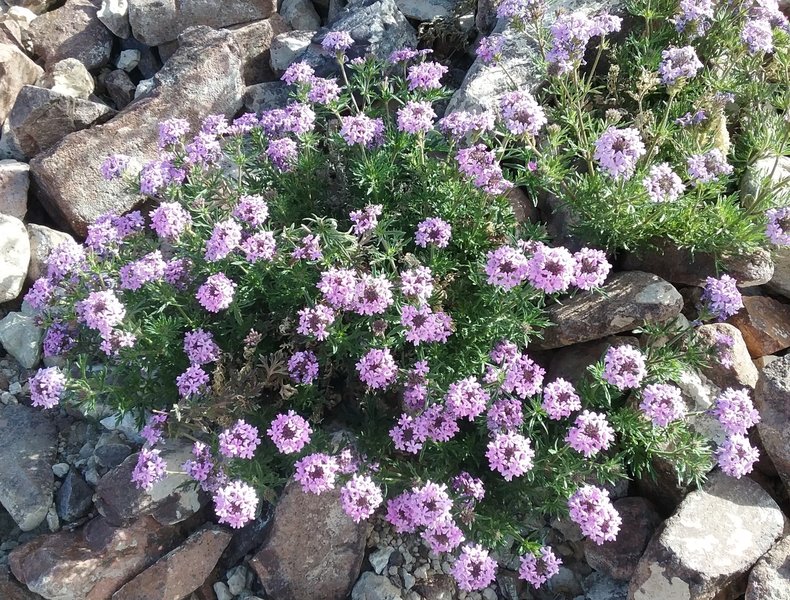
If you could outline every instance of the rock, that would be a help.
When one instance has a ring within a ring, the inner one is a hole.
[[[784,186],[790,185],[790,156],[767,156],[757,159],[747,170],[741,182],[741,195],[755,197],[764,180],[767,180],[774,190],[780,190]]]
[[[64,5],[37,18],[31,25],[30,32],[35,54],[41,57],[48,66],[67,58],[74,58],[83,63],[89,71],[107,64],[112,48],[113,36],[97,17],[99,0],[67,0]]]
[[[223,582],[216,582],[213,587],[217,600],[233,600],[233,596],[229,590],[228,586]]]
[[[67,136],[61,144],[31,161],[31,172],[39,190],[39,196],[48,211],[80,234],[85,235],[87,224],[106,212],[123,213],[141,202],[140,197],[125,190],[122,182],[106,182],[98,170],[106,156],[113,153],[124,153],[138,160],[153,159],[157,153],[158,123],[166,118],[177,116],[188,119],[194,128],[204,116],[217,113],[234,114],[240,106],[244,88],[241,76],[241,52],[231,32],[196,28],[183,36],[179,50],[155,77],[155,89],[108,123]]]
[[[174,528],[162,526],[150,517],[143,517],[126,528],[113,528],[102,516],[89,521],[81,530],[71,532],[65,531],[36,537],[12,551],[9,557],[10,566],[14,575],[31,590],[47,598],[62,600],[106,600],[129,579],[154,562],[177,544],[181,537]]]
[[[775,353],[786,348],[790,347],[790,306],[779,302],[772,298],[764,296],[743,296],[744,307],[735,315],[729,318],[728,322],[738,328],[742,335],[751,356],[755,358]]]
[[[0,123],[5,121],[16,99],[17,95],[23,86],[33,83],[43,74],[43,70],[25,55],[20,49],[13,45],[0,43]]]
[[[627,582],[620,582],[610,578],[600,573],[594,572],[586,577],[582,584],[585,592],[584,600],[627,600],[628,586]]]
[[[241,562],[246,556],[259,548],[269,531],[274,512],[273,506],[268,502],[262,500],[259,515],[251,522],[239,529],[234,530],[233,536],[220,561],[220,567],[226,569]]]
[[[159,45],[157,49],[160,57],[163,62],[166,62],[176,51],[179,45],[177,40],[172,40],[174,41],[164,43]]]
[[[100,9],[97,13],[97,18],[116,36],[123,39],[128,38],[130,34],[130,30],[128,10],[128,0],[102,0]]]
[[[282,0],[279,12],[291,28],[295,30],[318,30],[321,26],[321,20],[312,3],[310,0]]]
[[[4,600],[35,600],[39,597],[34,594],[23,587],[10,577],[10,572],[6,566],[0,566],[0,597]]]
[[[751,287],[765,284],[771,280],[775,268],[769,252],[760,248],[748,254],[740,254],[718,258],[711,254],[699,252],[695,253],[687,249],[681,249],[667,241],[656,241],[654,250],[647,250],[641,253],[627,253],[622,263],[622,270],[647,270],[675,284],[698,286],[703,287],[708,276],[716,277],[722,269],[735,279],[740,287]]]
[[[723,367],[718,360],[713,360],[711,366],[702,369],[702,373],[719,388],[734,387],[749,387],[754,389],[758,379],[758,371],[752,361],[742,335],[738,329],[728,323],[713,323],[700,326],[696,330],[702,341],[709,345],[714,345],[717,333],[729,336],[735,341],[731,353],[733,363],[731,367]]]
[[[41,328],[37,326],[35,317],[18,312],[11,312],[0,321],[0,343],[7,353],[17,360],[23,368],[32,369],[37,366],[41,358],[42,340],[43,332]]]
[[[401,12],[408,18],[418,21],[431,21],[438,18],[445,18],[451,15],[457,4],[456,0],[396,0],[396,3]]]
[[[290,91],[288,87],[282,81],[275,81],[271,82],[265,82],[247,87],[243,97],[244,108],[249,111],[254,112],[260,112],[271,109],[284,107],[288,104]]]
[[[744,600],[790,600],[790,536],[785,536],[767,553],[759,560],[750,573]]]
[[[123,586],[112,595],[112,600],[164,600],[185,598],[200,586],[214,568],[222,552],[227,545],[231,536],[229,532],[216,526],[207,526],[191,535],[187,540]]]
[[[558,378],[563,378],[575,385],[579,384],[584,378],[589,376],[587,368],[601,360],[610,346],[632,345],[639,348],[639,339],[629,336],[614,336],[607,338],[574,345],[558,349],[553,355],[547,369],[546,381],[550,382]]]
[[[381,575],[388,565],[390,556],[395,550],[395,548],[388,546],[377,550],[369,555],[368,559],[376,574]]]
[[[217,28],[265,19],[276,12],[276,0],[228,0],[218,3],[213,0],[181,0],[180,2],[155,0],[129,0],[129,19],[134,38],[150,46],[158,45],[177,39],[180,34],[190,27],[202,25]]]
[[[585,559],[592,568],[616,580],[627,581],[631,578],[642,555],[656,528],[662,520],[655,507],[650,501],[640,497],[626,497],[615,501],[614,506],[623,522],[616,540],[599,545],[588,539],[585,543]]]
[[[548,580],[548,587],[553,593],[562,597],[574,597],[583,591],[576,573],[564,565],[561,565],[557,574]]]
[[[113,414],[101,419],[100,424],[109,431],[116,431],[121,433],[129,440],[142,445],[144,440],[139,433],[141,428],[138,426],[137,421],[133,412],[129,411],[122,414]]]
[[[153,48],[140,42],[132,37],[120,41],[121,52],[133,50],[139,55],[139,61],[136,67],[143,78],[152,78],[162,67],[162,61]]]
[[[54,475],[59,478],[64,478],[69,472],[71,466],[67,463],[57,463],[52,466],[52,470]]]
[[[369,572],[365,572],[360,577],[353,589],[351,595],[351,600],[402,600],[399,588],[393,585],[387,577]]]
[[[144,79],[139,82],[135,90],[134,97],[136,99],[147,95],[152,92],[155,87],[155,83],[153,79]]]
[[[310,30],[298,30],[281,33],[272,40],[270,51],[270,67],[274,73],[280,75],[306,50],[317,31]]]
[[[123,71],[130,72],[136,68],[140,62],[141,54],[140,50],[132,48],[132,49],[123,50],[119,55],[116,62],[116,66]]]
[[[26,8],[38,15],[42,14],[58,3],[58,0],[4,0],[4,3],[12,7],[17,6]]]
[[[239,565],[227,572],[227,583],[230,593],[236,596],[240,595],[243,591],[251,586],[254,579],[254,576],[250,570],[244,565]]]
[[[673,286],[655,275],[638,271],[616,273],[610,277],[600,292],[584,292],[547,308],[548,316],[553,325],[543,330],[544,339],[532,342],[535,349],[551,349],[601,338],[634,329],[646,323],[664,323],[677,317],[683,305],[682,297]]]
[[[25,163],[14,160],[0,160],[0,213],[23,220],[27,212],[27,198],[29,186],[29,166]]]
[[[301,58],[316,68],[317,75],[325,76],[335,74],[337,70],[336,59],[321,49],[320,42],[328,31],[348,31],[355,43],[347,52],[347,57],[352,58],[371,54],[384,61],[392,51],[406,47],[417,47],[417,40],[415,31],[398,8],[394,0],[356,0],[343,9],[330,26],[319,33],[316,43],[309,46]]]
[[[761,417],[761,421],[756,427],[766,452],[770,457],[786,488],[790,491],[790,355],[786,355],[772,362],[764,368],[760,374],[754,397],[754,404]]]
[[[313,597],[315,590],[320,589],[322,600],[341,600],[346,598],[359,574],[365,552],[366,524],[353,522],[344,512],[339,502],[339,492],[327,492],[318,496],[301,492],[300,486],[292,481],[286,487],[276,507],[271,530],[266,542],[250,562],[268,596],[284,600],[293,600]]]
[[[786,298],[790,298],[790,247],[778,247],[773,251],[774,271],[773,276],[766,286],[769,290]]]
[[[55,497],[55,504],[59,518],[67,522],[73,522],[87,515],[92,506],[92,502],[93,490],[87,485],[82,477],[76,471],[70,471],[63,481],[61,486],[57,491]]]
[[[93,78],[88,71],[83,63],[73,58],[67,58],[52,65],[44,75],[37,81],[37,86],[47,88],[64,95],[87,100],[93,94],[95,86]]]
[[[432,577],[425,582],[420,582],[411,589],[426,600],[454,600],[457,596],[457,587],[455,581],[451,576],[443,574],[439,574]]]
[[[105,80],[105,86],[110,97],[119,111],[125,108],[134,98],[136,86],[125,70],[117,69],[108,74]]]
[[[231,30],[242,52],[243,74],[245,84],[250,85],[274,78],[270,67],[270,47],[275,36],[287,30],[287,24],[279,15],[274,14],[271,18],[246,25],[236,27]]]
[[[15,299],[20,293],[26,277],[30,255],[30,246],[24,225],[20,219],[9,215],[0,214],[0,304]]]
[[[150,514],[159,522],[168,525],[179,523],[196,513],[206,501],[205,494],[200,493],[189,477],[179,468],[191,455],[191,444],[178,440],[169,440],[160,455],[176,472],[169,473],[166,478],[156,483],[150,491],[141,490],[129,485],[131,474],[137,462],[138,453],[131,455],[119,466],[111,470],[100,479],[96,491],[97,498],[96,503],[99,512],[106,517],[108,523],[114,526],[124,526],[144,514]]]
[[[131,449],[128,445],[121,443],[109,443],[96,447],[94,454],[99,465],[106,468],[114,468],[120,465],[131,453]]]
[[[19,404],[0,407],[0,502],[23,531],[30,531],[43,522],[51,505],[54,488],[54,477],[50,466],[54,463],[57,446],[57,434],[54,424],[40,409],[35,409]]]
[[[30,258],[27,276],[29,283],[39,278],[46,275],[46,261],[51,251],[61,243],[72,242],[76,243],[70,235],[38,224],[29,223],[26,226],[29,239],[30,249]]]
[[[704,488],[688,495],[677,511],[653,537],[638,565],[629,587],[629,600],[712,600],[720,598],[734,598],[743,592],[748,571],[757,560],[772,546],[783,530],[784,519],[780,509],[767,493],[755,482],[747,478],[735,479],[714,471]]]
[[[25,86],[21,91],[4,127],[4,136],[9,135],[12,139],[12,146],[25,158],[31,158],[52,148],[68,134],[85,129],[108,120],[117,113],[106,105],[73,97],[53,90],[34,86]]]

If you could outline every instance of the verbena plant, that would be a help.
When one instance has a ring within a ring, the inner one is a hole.
[[[645,325],[640,347],[612,346],[582,381],[548,380],[527,347],[548,323],[544,306],[602,286],[611,268],[602,250],[550,247],[542,227],[517,222],[506,195],[516,184],[531,192],[546,189],[572,206],[599,241],[612,249],[662,236],[683,244],[715,250],[762,242],[769,193],[746,206],[727,193],[725,152],[694,160],[683,178],[673,172],[693,151],[703,155],[715,147],[703,128],[677,129],[671,115],[720,90],[687,50],[659,67],[657,44],[686,43],[689,31],[654,30],[659,17],[649,13],[647,43],[630,35],[621,48],[643,48],[616,76],[609,67],[610,94],[599,93],[596,65],[624,50],[607,51],[606,35],[620,29],[618,17],[560,16],[550,32],[537,26],[542,12],[536,3],[502,2],[499,12],[536,36],[549,64],[550,84],[541,102],[522,90],[504,94],[497,113],[455,113],[437,122],[432,103],[447,96],[439,81],[447,68],[426,58],[427,52],[403,49],[385,63],[368,57],[346,61],[352,38],[343,32],[326,35],[323,47],[337,56],[343,82],[317,77],[308,65],[297,62],[282,77],[294,87],[294,101],[285,108],[236,118],[208,117],[192,138],[186,121],[175,119],[160,124],[160,159],[136,166],[128,157],[111,156],[102,167],[108,180],[119,177],[160,204],[148,214],[106,215],[90,226],[85,245],[63,244],[49,258],[47,275],[35,284],[25,299],[43,312],[45,357],[64,363],[40,370],[30,382],[33,405],[51,408],[62,399],[92,408],[99,403],[146,421],[134,482],[148,490],[170,470],[183,469],[213,497],[218,520],[238,528],[254,518],[260,494],[269,499],[291,474],[309,494],[340,488],[341,505],[355,521],[367,518],[386,502],[386,518],[401,532],[419,532],[434,552],[459,552],[452,571],[463,590],[482,589],[494,579],[490,548],[521,553],[521,576],[538,587],[558,570],[559,560],[528,524],[527,515],[569,515],[597,544],[615,538],[621,522],[602,484],[650,473],[656,460],[670,460],[682,481],[699,481],[712,466],[712,445],[693,430],[681,392],[671,381],[708,360],[731,361],[732,340],[721,335],[713,349],[700,348],[688,327]],[[758,418],[743,390],[724,390],[713,409],[728,437],[715,452],[722,469],[738,478],[750,470],[757,456],[744,434]],[[715,317],[725,318],[741,305],[734,280],[710,280],[703,299]],[[183,465],[166,465],[159,449],[178,436],[194,440],[193,458]],[[656,71],[684,73],[668,91],[633,83]],[[736,23],[732,7],[713,20],[730,42]],[[589,38],[598,39],[596,60],[586,75],[580,70]],[[501,39],[484,39],[479,52],[483,60],[496,61]],[[769,229],[773,240],[783,234],[783,214],[774,212]],[[760,58],[768,66],[786,56],[778,51]],[[703,36],[696,43],[721,48]]]

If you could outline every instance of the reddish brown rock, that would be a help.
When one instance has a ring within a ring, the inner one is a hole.
[[[638,338],[627,336],[615,336],[608,338],[574,345],[558,349],[552,357],[547,370],[546,381],[550,382],[558,378],[563,378],[577,386],[588,374],[587,368],[603,358],[607,349],[611,346],[631,345],[639,348],[639,342]]]
[[[743,296],[744,308],[727,321],[739,329],[751,356],[755,358],[775,353],[786,348],[790,347],[790,306],[783,304],[772,298],[764,296]]]
[[[37,18],[31,23],[30,32],[35,54],[43,58],[47,66],[68,58],[76,58],[90,70],[103,66],[109,61],[113,42],[113,35],[96,16],[101,4],[101,0],[67,0],[63,6]]]
[[[276,508],[269,537],[250,563],[257,574],[268,596],[280,600],[298,600],[315,598],[318,589],[322,600],[341,600],[346,598],[359,575],[365,552],[366,526],[364,522],[356,524],[341,509],[338,491],[317,495],[303,493],[299,485],[292,481],[285,489]]]
[[[646,323],[665,323],[679,316],[683,304],[682,297],[674,287],[662,279],[652,274],[638,271],[619,272],[610,277],[600,291],[582,293],[547,307],[548,318],[553,324],[543,331],[543,339],[537,339],[530,345],[537,349],[551,349],[594,340],[632,330]]]
[[[757,426],[760,438],[766,451],[788,490],[790,490],[790,354],[773,361],[762,370],[754,395],[754,403],[761,416],[761,421]]]
[[[592,568],[617,580],[626,581],[630,580],[642,555],[656,528],[662,520],[655,507],[650,501],[640,497],[627,497],[617,500],[613,503],[622,520],[622,524],[616,540],[599,545],[588,539],[585,543],[585,558]]]
[[[734,343],[731,353],[732,366],[728,367],[723,366],[718,360],[714,359],[709,367],[701,369],[702,373],[713,383],[720,388],[735,387],[748,387],[754,389],[758,379],[758,371],[751,359],[748,348],[740,331],[732,325],[725,323],[705,324],[697,328],[697,332],[703,342],[708,345],[715,345],[716,335],[721,334],[729,336],[733,339]]]
[[[3,600],[34,600],[38,597],[15,581],[11,576],[7,567],[3,566],[0,569],[0,597]]]
[[[233,34],[243,53],[243,77],[246,85],[251,85],[276,78],[270,67],[270,50],[274,37],[290,29],[279,14],[274,14],[268,19],[232,28]]]
[[[0,42],[0,125],[5,121],[14,103],[19,92],[23,86],[34,83],[39,76],[43,75],[44,71],[24,54],[18,47]]]
[[[161,558],[122,587],[112,596],[112,600],[180,600],[199,588],[212,571],[223,551],[230,541],[231,535],[228,531],[215,526],[209,526],[194,533],[182,544]]]
[[[106,600],[125,583],[178,544],[181,538],[176,529],[161,525],[149,517],[142,518],[127,528],[114,528],[101,516],[90,521],[82,530],[71,532],[63,531],[53,534],[39,536],[12,551],[9,557],[10,566],[14,576],[31,590],[45,597],[60,600]]]
[[[107,182],[101,177],[100,166],[108,154],[125,153],[141,163],[157,156],[158,123],[168,118],[179,117],[187,119],[195,129],[201,119],[210,114],[234,114],[240,106],[244,88],[241,76],[241,51],[232,34],[227,31],[216,31],[206,28],[195,28],[183,36],[179,49],[154,78],[155,88],[145,97],[139,99],[108,123],[68,135],[59,145],[31,161],[31,171],[39,196],[48,211],[61,223],[84,235],[88,224],[104,213],[127,211],[143,201],[142,197],[128,192],[122,182]]]

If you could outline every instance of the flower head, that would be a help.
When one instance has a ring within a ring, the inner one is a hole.
[[[180,397],[188,398],[201,392],[205,387],[209,380],[209,375],[198,365],[190,365],[185,372],[176,377],[176,382]]]
[[[694,47],[690,45],[678,48],[672,47],[662,52],[662,61],[659,66],[658,72],[664,85],[671,85],[681,78],[692,79],[703,66],[698,58]]]
[[[540,245],[527,262],[527,279],[532,286],[547,293],[553,293],[567,290],[573,279],[577,265],[571,253],[564,247],[553,248],[545,245]]]
[[[392,286],[391,282],[384,275],[376,276],[364,274],[357,280],[356,289],[356,299],[353,310],[360,315],[371,315],[383,313],[393,303]]]
[[[584,290],[590,290],[602,286],[612,268],[604,252],[600,250],[585,247],[573,255],[575,266],[573,276],[572,284],[578,288]]]
[[[635,346],[625,345],[609,347],[605,356],[603,379],[621,391],[638,387],[647,373],[644,355]]]
[[[109,335],[110,330],[122,322],[126,314],[125,307],[112,290],[103,290],[90,293],[86,299],[77,303],[76,308],[78,319],[89,327],[97,330],[104,336]]]
[[[415,242],[419,247],[426,248],[429,244],[439,248],[444,248],[448,246],[451,236],[452,229],[449,223],[438,217],[431,217],[418,224],[417,230],[415,236]]]
[[[291,356],[288,362],[288,371],[290,376],[296,383],[307,384],[311,383],[318,375],[319,368],[316,356],[312,351],[298,351]]]
[[[165,460],[161,458],[159,449],[152,449],[144,447],[139,453],[137,462],[132,472],[131,481],[135,484],[137,488],[149,491],[153,488],[154,484],[162,480],[166,477],[166,469],[167,465]]]
[[[544,546],[539,549],[539,555],[529,554],[521,557],[519,572],[519,577],[531,584],[536,588],[540,588],[549,579],[558,573],[562,560],[556,556],[550,547]]]
[[[213,229],[212,234],[206,244],[206,248],[204,258],[209,262],[215,262],[225,258],[238,247],[241,242],[242,232],[240,225],[234,219],[227,219],[227,220],[216,223]]]
[[[191,216],[180,204],[173,202],[162,202],[151,214],[151,226],[161,239],[169,241],[176,241],[184,230],[191,224]]]
[[[388,348],[381,349],[373,348],[368,351],[356,364],[356,369],[361,380],[372,389],[385,389],[394,382],[397,376],[398,368]]]
[[[682,397],[681,390],[676,386],[663,383],[655,383],[646,386],[642,392],[642,401],[639,407],[646,416],[658,427],[666,427],[670,422],[684,418],[686,412],[686,405]]]
[[[258,434],[258,429],[254,426],[247,423],[243,420],[238,420],[233,426],[223,431],[219,436],[219,450],[222,455],[229,458],[235,458],[252,459],[256,449],[261,441]]]
[[[502,52],[504,48],[506,39],[502,34],[494,34],[487,37],[482,38],[476,50],[477,57],[485,64],[495,64],[500,60]]]
[[[196,294],[196,298],[203,308],[210,312],[215,313],[228,308],[232,302],[237,286],[238,285],[221,272],[210,276],[207,279],[199,288]]]
[[[336,53],[341,53],[347,51],[353,44],[355,42],[348,31],[330,31],[325,36],[321,43],[322,46],[325,50]]]
[[[562,378],[559,378],[547,384],[543,391],[543,397],[542,406],[547,413],[550,419],[557,420],[567,417],[573,412],[581,409],[581,401],[573,385],[569,382]]]
[[[320,281],[315,285],[324,296],[324,300],[332,307],[339,310],[353,308],[357,295],[357,286],[358,282],[356,272],[349,269],[330,268],[321,273]]]
[[[511,481],[513,477],[519,477],[533,468],[534,451],[529,440],[520,434],[509,432],[507,433],[497,433],[488,445],[486,455],[491,469],[500,473],[506,481]]]
[[[581,453],[587,458],[594,456],[600,451],[608,449],[614,439],[614,431],[603,414],[584,410],[576,419],[574,426],[570,428],[565,440],[573,449]]]
[[[737,287],[737,283],[735,279],[728,275],[724,274],[718,279],[711,277],[706,278],[706,283],[704,287],[701,299],[706,308],[715,316],[720,320],[724,320],[738,312],[744,306],[741,294]]]
[[[296,453],[302,450],[310,441],[312,430],[308,422],[292,410],[287,413],[282,413],[278,414],[267,431],[267,434],[280,452],[286,454]]]
[[[254,489],[246,483],[236,480],[219,487],[215,492],[213,498],[215,514],[219,517],[218,522],[227,524],[235,529],[240,528],[250,521],[254,519],[258,504],[258,498]]]
[[[303,491],[319,495],[334,488],[337,474],[339,466],[335,458],[323,453],[315,453],[306,456],[295,463],[296,472],[294,476],[295,480],[301,484]]]
[[[328,327],[335,321],[335,315],[333,310],[327,306],[322,304],[316,304],[315,306],[304,308],[298,311],[299,317],[299,324],[297,328],[297,332],[306,336],[312,336],[321,341],[325,340],[329,335]]]
[[[599,545],[607,541],[613,541],[616,537],[622,522],[619,515],[612,505],[607,492],[592,485],[585,485],[578,489],[568,500],[569,513],[572,520],[579,525],[583,534],[587,536],[594,542]]]
[[[619,129],[611,125],[595,143],[594,157],[603,171],[613,178],[629,179],[634,173],[637,161],[646,153],[646,149],[642,141],[638,130],[634,128],[627,128]]]
[[[403,132],[412,134],[425,133],[433,129],[433,125],[436,115],[429,101],[408,101],[403,107],[398,110],[397,117],[398,129]]]
[[[547,121],[544,110],[530,93],[522,91],[511,91],[501,96],[499,100],[499,106],[505,125],[510,132],[515,135],[527,134],[536,137]]]
[[[760,422],[760,414],[754,407],[747,389],[736,390],[732,388],[727,388],[718,395],[715,401],[715,406],[712,412],[727,433],[733,435],[745,435],[750,427]]]
[[[767,221],[766,234],[770,241],[774,244],[782,246],[790,245],[790,207],[781,207],[783,208],[770,209],[766,211]]]
[[[355,235],[360,237],[374,229],[378,223],[378,217],[383,213],[383,206],[379,204],[374,205],[368,204],[364,209],[353,211],[349,214],[350,219],[353,223],[352,227]]]
[[[724,473],[738,479],[751,472],[754,464],[759,458],[759,453],[757,449],[753,447],[746,436],[741,434],[731,434],[719,447],[716,452],[716,457],[718,464]]]
[[[58,404],[66,386],[66,377],[58,368],[54,367],[40,368],[29,382],[32,406],[46,408],[52,408]]]
[[[383,498],[381,490],[373,481],[369,476],[354,474],[346,484],[341,487],[340,494],[341,505],[346,513],[357,523],[370,517],[383,502]]]
[[[489,556],[489,552],[479,545],[465,544],[452,567],[451,572],[460,589],[469,592],[483,589],[495,580],[496,562]]]
[[[714,148],[703,154],[698,154],[692,155],[687,158],[687,168],[689,176],[692,180],[695,186],[711,182],[724,175],[730,175],[733,171],[733,167],[727,161],[722,151],[717,148]]]
[[[741,38],[746,45],[751,54],[766,53],[772,53],[774,48],[773,41],[773,33],[770,21],[763,19],[748,19],[744,25],[741,34]]]
[[[456,419],[465,418],[472,421],[485,411],[490,395],[475,377],[467,377],[449,385],[445,398],[445,402],[448,408]]]
[[[441,88],[440,78],[448,71],[448,68],[436,62],[428,61],[427,61],[408,67],[407,79],[410,91],[417,89],[426,91]]]
[[[184,350],[188,357],[191,364],[201,365],[217,361],[220,355],[220,348],[215,342],[212,334],[203,330],[201,327],[197,329],[187,332],[184,337]]]

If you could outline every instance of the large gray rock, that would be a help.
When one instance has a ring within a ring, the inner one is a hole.
[[[73,237],[66,233],[55,230],[45,226],[31,223],[26,225],[29,238],[30,248],[30,259],[27,276],[28,282],[32,282],[41,277],[46,275],[46,261],[51,251],[61,243],[70,242],[75,242]]]
[[[43,70],[31,60],[15,45],[0,43],[0,123],[4,122],[15,101],[17,95],[24,85],[32,84],[43,74]]]
[[[42,14],[58,3],[58,0],[4,0],[5,4],[12,6],[18,6],[26,8],[37,14]]]
[[[57,431],[51,420],[41,410],[18,404],[5,406],[0,405],[0,502],[24,532],[32,530],[44,521],[52,501],[54,486],[54,476],[51,468],[54,463],[57,449]]]
[[[786,488],[790,491],[790,355],[786,355],[773,361],[762,369],[754,395],[754,403],[761,416],[761,420],[757,426],[760,437],[766,452],[770,457],[778,473],[784,482]]]
[[[232,33],[227,31],[215,31],[208,28],[196,28],[184,35],[179,49],[156,76],[154,89],[108,123],[69,135],[57,147],[31,160],[31,172],[46,209],[63,223],[82,235],[86,233],[86,226],[100,215],[109,212],[122,213],[139,204],[142,198],[125,190],[123,182],[105,182],[100,173],[100,166],[108,154],[121,153],[142,161],[154,158],[157,153],[158,123],[165,119],[177,116],[188,119],[194,128],[204,116],[217,113],[234,114],[240,106],[244,87],[241,75],[242,62],[241,51]]]
[[[790,536],[785,536],[767,553],[759,560],[750,573],[745,596],[745,600],[790,600]]]
[[[99,0],[67,0],[63,6],[39,17],[31,24],[30,33],[35,53],[43,59],[48,66],[67,58],[74,58],[82,62],[89,71],[101,67],[109,61],[113,42],[113,35],[96,16],[100,5]]]
[[[315,8],[310,0],[282,0],[279,13],[293,30],[317,30],[321,25],[321,20]]]
[[[206,503],[206,495],[198,490],[191,479],[184,473],[180,466],[191,457],[191,444],[176,440],[169,440],[160,455],[167,463],[171,472],[162,480],[156,483],[150,491],[141,490],[129,485],[132,472],[137,462],[138,453],[131,455],[120,465],[103,476],[96,487],[96,504],[99,511],[114,526],[125,526],[144,514],[150,514],[160,523],[171,525],[181,522],[193,515]]]
[[[406,47],[416,47],[417,43],[416,32],[396,5],[395,0],[353,0],[328,27],[318,34],[317,42],[321,41],[324,35],[330,31],[348,31],[355,43],[346,53],[351,58],[371,54],[381,59],[386,59],[392,51]],[[337,69],[336,59],[324,51],[318,42],[309,46],[301,58],[313,66],[318,74],[324,76],[335,73]]]
[[[741,192],[743,196],[751,195],[755,196],[764,182],[772,187],[772,191],[781,193],[782,189],[786,192],[788,184],[790,186],[790,156],[778,156],[765,156],[755,161],[747,170],[741,182]]]
[[[360,577],[353,589],[351,595],[351,600],[402,600],[400,589],[391,583],[387,577],[370,572],[365,572]]]
[[[270,51],[270,65],[273,72],[277,74],[282,74],[309,46],[316,32],[311,30],[296,30],[279,34],[272,41]]]
[[[58,516],[62,520],[66,522],[73,522],[87,515],[92,506],[93,491],[84,480],[81,475],[73,470],[70,470],[63,481],[61,486],[57,491],[55,497],[55,504]]]
[[[244,107],[247,111],[259,113],[266,110],[285,107],[290,102],[290,88],[281,81],[273,81],[271,82],[265,82],[253,85],[246,88],[243,98]]]
[[[208,26],[217,28],[264,19],[276,12],[276,0],[226,0],[219,3],[214,0],[144,0],[129,0],[129,19],[134,38],[150,46],[158,45],[177,39],[182,32],[193,26]]]
[[[716,277],[722,269],[736,280],[739,287],[751,287],[764,284],[771,280],[774,272],[774,265],[769,252],[763,249],[757,249],[752,252],[720,257],[700,252],[693,253],[689,250],[680,248],[667,241],[657,241],[655,249],[626,254],[622,264],[623,270],[647,270],[673,283],[696,286],[703,286],[708,276]]]
[[[711,362],[710,366],[702,369],[702,373],[719,388],[734,387],[748,387],[754,389],[757,383],[759,373],[751,359],[747,346],[740,331],[735,327],[727,323],[713,323],[700,326],[696,331],[703,343],[714,347],[717,335],[731,336],[734,343],[730,355],[732,366],[726,368],[715,357]]]
[[[341,508],[338,490],[317,495],[302,492],[298,484],[292,481],[286,487],[275,511],[271,530],[266,542],[250,562],[268,596],[282,600],[295,600],[314,597],[315,591],[320,589],[322,600],[344,600],[359,574],[365,551],[366,523],[355,523]]]
[[[632,330],[646,323],[665,323],[677,317],[683,305],[682,297],[674,287],[662,279],[649,273],[632,271],[618,273],[610,277],[599,292],[585,292],[548,307],[547,311],[549,320],[555,324],[543,330],[544,339],[531,342],[532,347],[539,349],[550,349],[593,340]]]
[[[232,28],[233,33],[243,55],[243,77],[246,85],[251,85],[272,79],[274,75],[270,68],[270,48],[274,39],[277,35],[287,31],[288,27],[284,20],[279,15],[275,14],[268,19]]]
[[[396,0],[398,7],[407,18],[419,21],[431,21],[438,18],[445,18],[450,16],[455,8],[460,3],[456,0]]]
[[[21,292],[27,273],[28,265],[30,258],[30,246],[24,224],[20,219],[9,215],[0,214],[0,304],[15,299]]]
[[[786,298],[790,298],[790,247],[778,247],[773,254],[774,270],[772,278],[766,285],[769,290]]]
[[[93,78],[83,63],[74,58],[68,58],[51,65],[47,71],[37,82],[38,87],[44,87],[65,95],[87,100],[93,94],[95,86]]]
[[[27,369],[36,368],[41,358],[42,339],[43,333],[42,329],[36,325],[36,318],[19,312],[11,312],[0,321],[0,344],[8,354],[17,360],[21,366]]]
[[[27,204],[29,184],[29,165],[15,160],[0,160],[0,213],[23,219],[27,212]]]
[[[446,114],[458,111],[478,112],[495,108],[498,98],[504,93],[512,90],[514,85],[521,90],[535,92],[546,79],[546,72],[539,64],[540,52],[537,43],[529,36],[517,31],[508,25],[506,21],[499,19],[493,32],[505,36],[505,45],[502,53],[503,59],[498,65],[486,65],[477,58],[468,71],[461,85],[452,97],[446,110]],[[589,14],[594,14],[605,10],[623,12],[622,3],[617,0],[552,0],[548,5],[544,19],[547,26],[553,21],[555,10],[579,11]]]
[[[117,109],[121,110],[131,103],[135,96],[136,85],[132,81],[127,72],[121,69],[117,69],[108,73],[104,81],[107,92]]]
[[[101,517],[96,517],[78,531],[63,531],[53,534],[37,536],[30,541],[16,548],[9,556],[9,562],[13,575],[31,590],[50,600],[106,600],[126,582],[177,545],[182,538],[175,528],[162,526],[149,517],[143,517],[126,528],[116,528],[110,525]]]
[[[33,86],[26,86],[22,89],[3,129],[3,135],[11,138],[7,143],[26,160],[52,148],[67,135],[107,121],[117,113],[106,105],[78,98],[49,89]]]
[[[744,591],[748,571],[760,557],[768,551],[783,531],[784,519],[781,510],[771,497],[756,483],[749,478],[735,479],[715,471],[703,488],[688,495],[677,511],[654,536],[643,556],[630,583],[628,600],[710,600],[727,598],[734,599]]]
[[[98,19],[116,36],[124,39],[129,37],[130,33],[129,14],[129,4],[128,0],[102,0],[100,9],[97,14]]]

